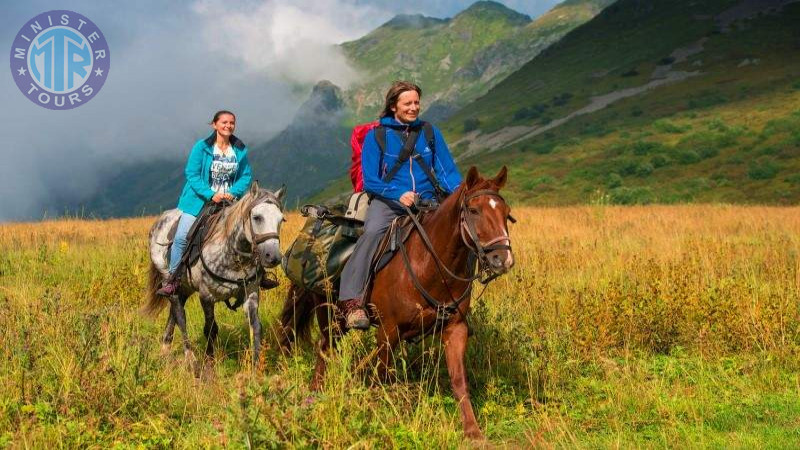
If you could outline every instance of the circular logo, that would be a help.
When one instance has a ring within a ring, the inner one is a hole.
[[[12,45],[10,59],[11,72],[20,91],[33,102],[48,109],[59,110],[71,109],[86,103],[98,93],[107,78],[110,67],[110,52],[104,36],[97,26],[89,19],[78,13],[66,10],[52,10],[38,15],[25,24],[17,34]]]

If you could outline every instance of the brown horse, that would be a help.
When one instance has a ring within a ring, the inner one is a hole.
[[[492,179],[483,179],[473,166],[462,185],[440,205],[436,211],[428,215],[400,248],[401,257],[395,256],[374,278],[368,298],[372,306],[372,321],[377,327],[379,374],[388,379],[394,347],[402,340],[407,340],[434,332],[443,340],[452,389],[459,404],[465,434],[472,438],[483,438],[469,398],[464,359],[467,347],[468,329],[466,318],[470,305],[472,281],[482,278],[483,283],[507,271],[514,265],[506,221],[511,220],[510,209],[499,193],[507,178],[506,166]],[[325,297],[291,286],[282,314],[282,324],[284,332],[284,348],[289,349],[296,337],[308,338],[311,319],[315,311],[321,333],[316,364],[311,386],[315,390],[319,388],[326,370],[326,353],[333,348],[344,327],[341,318],[335,327],[330,318],[335,316]],[[478,274],[473,276],[476,258],[479,266]]]

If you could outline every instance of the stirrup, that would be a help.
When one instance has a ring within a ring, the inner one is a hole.
[[[362,304],[362,299],[351,299],[340,302],[339,308],[344,315],[345,327],[349,329],[356,329],[365,330],[369,328],[370,322],[366,312]]]

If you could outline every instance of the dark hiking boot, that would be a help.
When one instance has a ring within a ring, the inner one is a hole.
[[[172,278],[166,281],[158,291],[156,291],[156,295],[169,297],[175,295],[177,292],[180,284],[178,278]]]
[[[352,300],[341,301],[339,306],[345,317],[345,326],[349,329],[354,329],[365,330],[369,328],[370,322],[360,299],[350,299]]]

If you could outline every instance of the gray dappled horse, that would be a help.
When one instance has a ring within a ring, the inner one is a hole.
[[[243,310],[250,327],[253,350],[253,364],[257,363],[259,358],[261,335],[261,325],[258,317],[259,285],[265,269],[275,267],[281,260],[279,241],[280,226],[284,220],[281,201],[285,192],[285,187],[273,193],[253,183],[250,189],[239,201],[224,209],[208,230],[199,258],[187,268],[183,268],[183,274],[178,294],[168,299],[155,294],[163,278],[168,277],[169,250],[174,230],[181,212],[176,209],[165,211],[156,221],[150,230],[149,247],[151,259],[148,292],[148,301],[143,310],[147,315],[156,316],[167,304],[171,305],[162,344],[162,351],[169,351],[176,323],[182,332],[185,355],[190,362],[194,359],[186,329],[185,302],[192,293],[198,292],[205,318],[204,334],[207,340],[206,355],[213,356],[213,348],[218,329],[214,314],[215,303],[235,298],[235,304],[244,306]]]

